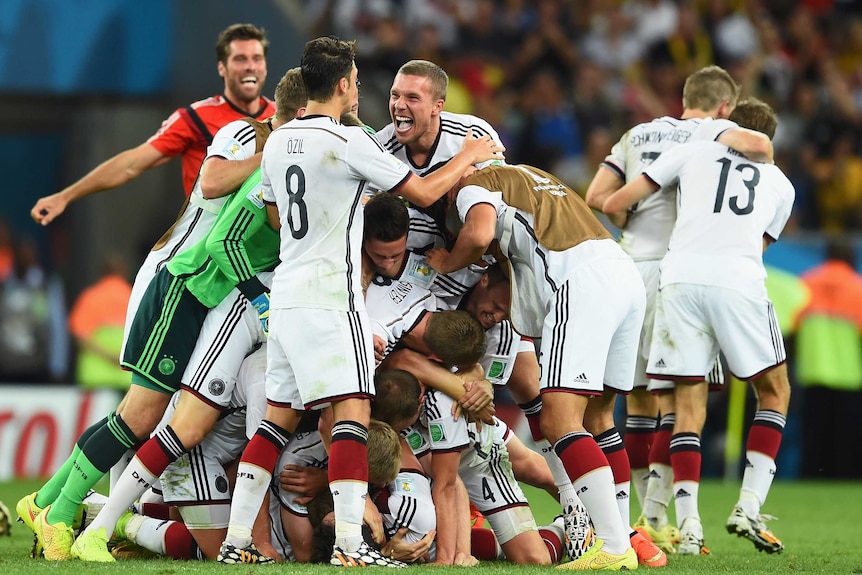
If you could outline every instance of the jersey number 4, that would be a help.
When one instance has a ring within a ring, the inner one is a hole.
[[[737,215],[747,215],[753,211],[753,205],[755,197],[755,187],[759,183],[760,173],[758,168],[750,164],[743,163],[736,166],[735,170],[741,173],[750,172],[750,178],[742,180],[744,185],[748,191],[747,203],[743,206],[739,205],[739,195],[731,196],[727,202],[730,209]],[[722,158],[716,161],[722,165],[720,177],[716,193],[716,197],[714,207],[714,213],[720,213],[723,207],[726,189],[732,161],[727,158]]]
[[[286,172],[286,188],[289,200],[288,206],[287,221],[288,227],[294,239],[301,239],[308,233],[308,223],[307,206],[303,199],[304,194],[306,190],[306,182],[304,173],[300,167],[296,165],[291,165]]]

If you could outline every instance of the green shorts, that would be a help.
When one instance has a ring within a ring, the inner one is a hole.
[[[175,277],[164,267],[156,275],[147,288],[132,324],[121,364],[140,376],[150,384],[143,386],[166,393],[172,393],[179,389],[183,374],[187,366],[202,326],[209,309],[198,301],[186,288],[186,280]],[[133,383],[141,385],[141,378],[133,377]]]

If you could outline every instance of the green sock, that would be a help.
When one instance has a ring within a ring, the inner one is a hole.
[[[77,511],[87,493],[110,469],[136,441],[134,435],[119,415],[112,414],[105,425],[95,431],[81,448],[81,452],[74,461],[70,472],[56,500],[52,503],[46,520],[51,524],[62,523],[71,526]]]
[[[75,444],[71,455],[61,467],[38,491],[35,499],[35,503],[39,508],[43,509],[54,502],[59,495],[61,490],[73,468],[75,460],[81,452],[82,447],[94,433],[107,423],[109,417],[105,417],[92,425],[83,432]]]
[[[34,502],[37,507],[43,509],[54,502],[60,494],[62,488],[69,476],[73,468],[74,463],[81,451],[80,447],[76,444],[74,447],[71,455],[61,467],[38,491]]]

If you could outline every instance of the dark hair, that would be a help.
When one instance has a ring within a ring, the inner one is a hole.
[[[355,41],[344,41],[331,36],[315,38],[305,44],[301,62],[302,77],[305,84],[309,100],[320,102],[328,102],[331,98],[340,79],[350,77],[355,57]]]
[[[386,192],[379,192],[370,198],[364,209],[365,218],[364,225],[364,236],[366,240],[373,239],[384,242],[391,242],[401,239],[407,235],[409,228],[409,214],[404,201],[397,196]]]
[[[300,108],[305,107],[307,103],[307,98],[305,86],[302,80],[300,68],[296,67],[287,71],[281,79],[276,87],[274,95],[277,110],[276,114],[279,119],[286,122],[294,118]]]
[[[421,386],[417,378],[409,372],[401,369],[384,369],[376,373],[374,380],[376,396],[371,406],[371,417],[376,420],[384,422],[394,426],[407,422],[412,423],[418,413],[421,393]]]
[[[265,56],[268,50],[269,43],[266,37],[266,31],[262,28],[258,28],[251,24],[233,24],[220,33],[216,45],[217,61],[226,64],[229,54],[230,45],[233,40],[260,40]]]
[[[766,103],[754,97],[750,97],[740,102],[729,116],[728,119],[736,122],[739,126],[760,132],[766,135],[772,140],[777,126],[777,116],[773,109]]]
[[[452,367],[464,368],[475,364],[485,355],[487,348],[486,334],[478,319],[466,311],[454,310],[435,312],[431,314],[427,323],[424,336],[424,340],[431,351],[445,364]]]
[[[499,284],[510,282],[507,272],[507,268],[503,268],[508,264],[498,262],[491,265],[485,269],[485,273],[488,277],[488,283],[485,289],[490,289]]]

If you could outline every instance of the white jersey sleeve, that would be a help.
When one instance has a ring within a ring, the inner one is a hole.
[[[427,435],[432,453],[437,452],[460,452],[467,448],[470,444],[466,418],[460,417],[456,422],[450,412],[455,401],[445,394],[436,390],[430,389],[426,392],[419,421],[424,424],[427,430]]]
[[[375,275],[368,287],[366,293],[366,307],[374,334],[384,339],[387,343],[386,355],[390,352],[405,334],[411,330],[427,311],[437,310],[436,298],[433,293],[411,283]]]
[[[207,148],[206,159],[213,157],[219,157],[230,160],[242,160],[250,158],[255,154],[256,146],[256,133],[254,127],[245,120],[235,120],[220,128],[213,137],[212,143]]]

